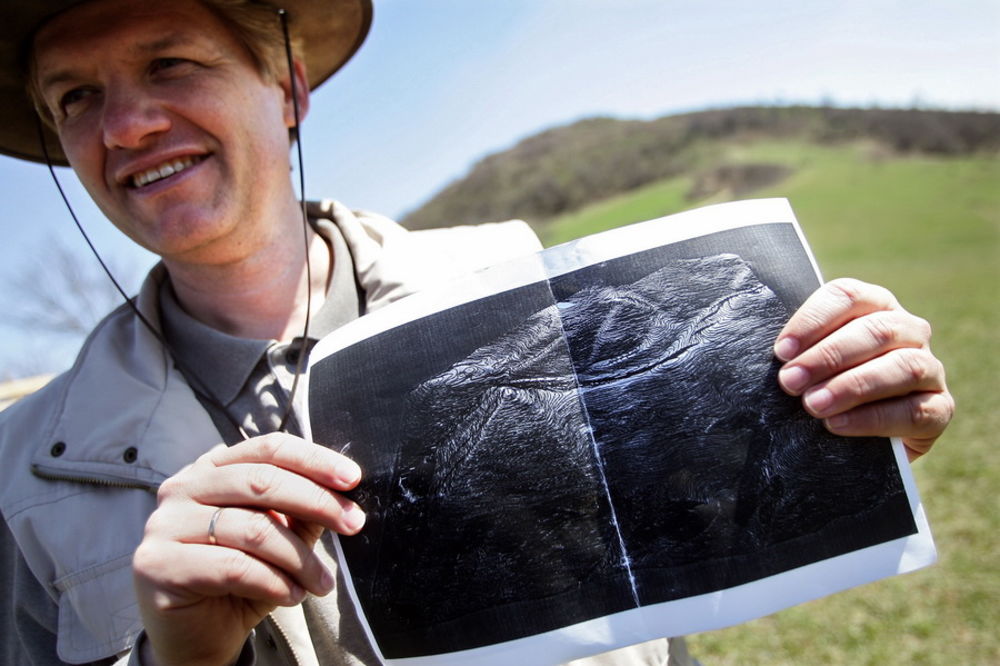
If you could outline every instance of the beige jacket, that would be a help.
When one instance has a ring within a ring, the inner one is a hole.
[[[215,426],[157,340],[124,305],[107,317],[90,335],[73,367],[39,392],[1,413],[0,425],[0,509],[29,568],[58,611],[57,652],[68,663],[84,663],[120,654],[123,663],[142,628],[131,580],[131,558],[154,506],[157,485],[221,441]],[[472,270],[541,248],[537,239],[523,221],[411,233],[385,218],[353,212],[329,200],[312,207],[311,215],[334,219],[346,239],[369,310]],[[255,632],[256,663],[351,664],[371,662],[371,650],[345,595],[334,594],[293,609],[281,609]],[[150,273],[138,297],[139,309],[158,326],[157,292],[166,272],[159,266]],[[650,660],[629,663],[666,663],[665,640]]]

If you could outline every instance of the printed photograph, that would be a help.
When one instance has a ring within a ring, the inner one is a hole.
[[[853,443],[831,435],[778,388],[771,346],[788,315],[817,284],[809,259],[791,225],[774,223],[725,231],[621,257],[421,318],[334,353],[312,368],[310,413],[316,441],[342,442],[367,475],[354,497],[369,513],[363,533],[340,540],[357,597],[383,656],[393,659],[453,652],[528,636],[627,610],[733,587],[917,531],[888,439]]]

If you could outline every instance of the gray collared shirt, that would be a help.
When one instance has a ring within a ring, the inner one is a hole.
[[[159,295],[163,331],[178,364],[229,445],[250,437],[277,430],[288,408],[290,394],[299,357],[304,349],[307,354],[318,339],[358,317],[363,312],[363,297],[359,292],[350,251],[340,231],[331,220],[312,220],[313,227],[330,246],[333,266],[329,289],[324,304],[311,316],[308,341],[299,336],[287,342],[242,338],[223,333],[191,317],[179,304],[169,280],[164,281]],[[293,413],[288,420],[287,430],[299,435],[300,429]]]

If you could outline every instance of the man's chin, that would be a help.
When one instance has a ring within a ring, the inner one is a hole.
[[[189,208],[182,211],[174,210],[152,219],[132,218],[127,228],[119,227],[130,239],[142,247],[166,260],[182,261],[186,262],[199,259],[209,248],[223,245],[222,241],[227,235],[230,226],[221,221],[226,218],[219,215],[212,215],[202,211],[193,211]]]

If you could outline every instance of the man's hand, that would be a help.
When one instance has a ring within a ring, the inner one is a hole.
[[[955,403],[946,386],[944,367],[929,349],[931,330],[928,322],[905,311],[891,293],[883,288],[851,279],[838,279],[830,282],[814,292],[791,318],[776,339],[774,353],[784,364],[779,373],[779,383],[787,393],[801,397],[806,410],[814,416],[823,419],[827,429],[836,434],[850,436],[897,436],[903,439],[910,461],[926,453],[951,420]]]
[[[358,506],[338,493],[355,487],[362,475],[359,467],[345,456],[290,435],[278,433],[248,440],[230,448],[219,445],[161,485],[158,495],[158,507],[147,523],[144,538],[134,555],[133,567],[136,589],[149,644],[156,664],[227,664],[236,659],[249,633],[274,607],[298,604],[308,591],[322,596],[332,590],[334,579],[311,549],[325,528],[349,535],[360,531],[366,516]]]

